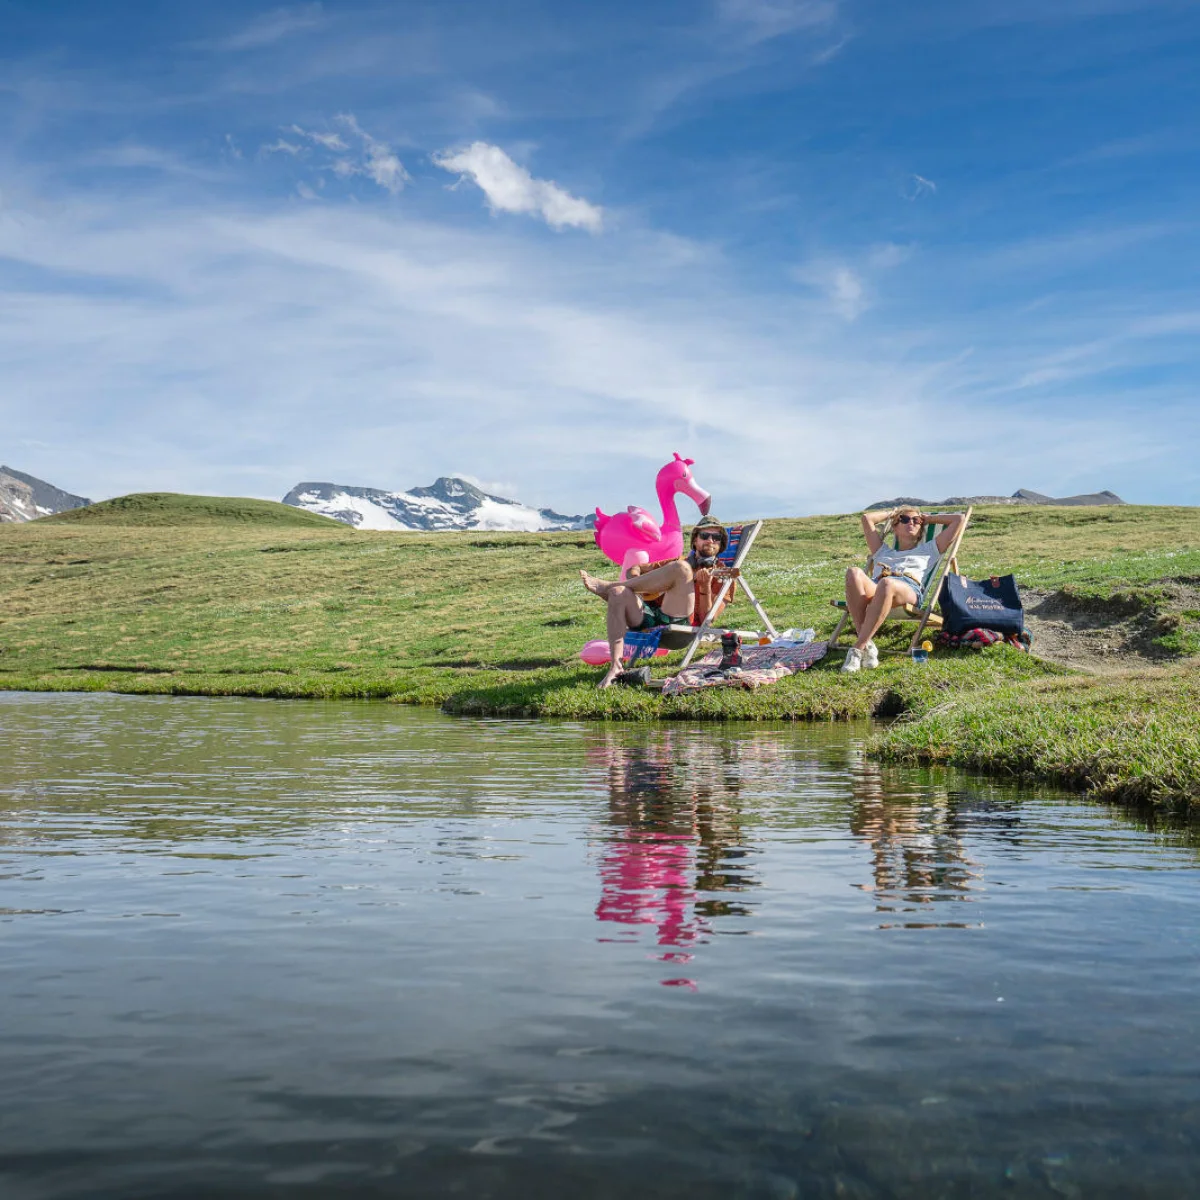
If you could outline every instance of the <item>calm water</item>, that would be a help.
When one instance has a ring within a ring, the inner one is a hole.
[[[0,1195],[22,1197],[416,1195],[488,1197],[1115,1197],[1200,1195],[1200,977],[1195,830],[1147,827],[1122,813],[943,772],[881,770],[858,755],[864,728],[683,726],[654,729],[455,720],[385,705],[0,694],[0,1104]]]

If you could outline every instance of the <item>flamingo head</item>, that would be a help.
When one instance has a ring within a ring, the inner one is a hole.
[[[682,457],[676,452],[672,461],[661,469],[658,476],[658,483],[665,483],[671,492],[682,492],[697,504],[702,515],[708,516],[711,505],[711,496],[698,485],[691,474],[690,468],[694,460]]]

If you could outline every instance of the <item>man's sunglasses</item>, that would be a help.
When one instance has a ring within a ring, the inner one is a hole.
[[[920,525],[924,519],[918,516],[917,516],[903,516],[896,519],[896,524],[913,524]]]
[[[721,536],[719,532],[700,532],[695,535],[696,540],[703,540],[722,541]]]

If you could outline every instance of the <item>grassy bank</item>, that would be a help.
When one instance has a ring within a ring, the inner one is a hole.
[[[925,670],[898,659],[859,677],[840,677],[833,660],[754,695],[724,690],[670,700],[638,690],[595,691],[597,672],[578,663],[579,645],[602,632],[602,608],[577,582],[577,570],[606,568],[589,534],[396,534],[364,532],[269,502],[154,495],[128,498],[23,525],[0,526],[0,687],[323,698],[371,697],[445,706],[450,712],[611,719],[831,719],[872,715],[960,713],[963,730],[972,701],[986,711],[991,696],[1080,695],[1080,712],[1096,699],[1086,680],[1049,681],[1051,667],[1004,651],[963,658],[939,655]],[[1200,510],[1178,508],[1004,508],[977,511],[961,555],[963,570],[976,576],[1014,570],[1023,584],[1051,592],[1068,608],[1138,614],[1142,650],[1167,664],[1183,662],[1200,644],[1200,608],[1190,599],[1200,578]],[[846,516],[768,521],[751,560],[750,578],[778,624],[831,629],[843,571],[863,558],[857,518]],[[752,611],[745,604],[731,609],[730,620],[752,625]],[[1182,674],[1163,676],[1162,689],[1187,687]],[[1194,731],[1196,706],[1179,719]],[[1054,777],[1086,783],[1093,777],[1063,773]],[[996,759],[988,769],[1017,770]],[[1131,705],[1143,694],[1128,684]],[[934,755],[914,745],[903,753]]]
[[[1186,809],[1200,807],[1200,668],[1193,663],[1173,670],[1140,671],[1101,677],[1073,677],[1001,683],[995,689],[962,691],[936,704],[914,707],[911,719],[900,721],[877,740],[873,749],[882,757],[899,762],[950,764],[1018,778],[1047,781],[1087,791],[1097,798]]]

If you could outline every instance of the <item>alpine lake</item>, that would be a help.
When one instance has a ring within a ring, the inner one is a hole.
[[[1,1196],[27,1198],[403,1196],[532,1197],[1182,1197],[1200,1194],[1200,828],[953,772],[882,767],[862,755],[866,725],[589,724],[459,719],[389,704],[0,693]]]

